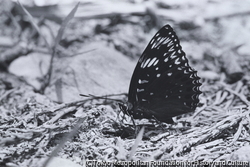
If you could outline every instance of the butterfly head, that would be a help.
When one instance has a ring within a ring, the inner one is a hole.
[[[120,109],[124,114],[131,115],[127,112],[131,111],[131,110],[133,106],[130,102],[126,102],[128,103],[118,103]]]

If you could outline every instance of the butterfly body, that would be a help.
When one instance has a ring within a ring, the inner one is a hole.
[[[201,92],[199,88],[201,84],[197,75],[197,71],[194,70],[189,66],[188,61],[181,47],[178,39],[174,31],[169,25],[166,25],[159,30],[151,40],[138,61],[131,79],[128,97],[128,108],[122,111],[136,119],[140,119],[144,118],[151,119],[155,119],[162,122],[171,123],[173,122],[172,117],[182,114],[194,111],[197,106]]]

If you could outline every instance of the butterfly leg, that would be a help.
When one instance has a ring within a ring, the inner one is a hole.
[[[162,126],[162,122],[160,122],[154,115],[153,118],[156,122],[156,123],[160,125],[161,129],[164,130],[164,127]]]

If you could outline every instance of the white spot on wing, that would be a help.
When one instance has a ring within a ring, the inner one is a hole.
[[[173,52],[170,56],[171,59],[173,59],[177,57],[177,56],[176,54],[175,56],[176,52]]]
[[[169,38],[165,38],[165,41],[161,44],[168,44],[168,41],[169,43],[171,39]]]
[[[153,66],[157,65],[157,64],[159,61],[160,60],[156,60],[153,65]]]
[[[136,93],[136,101],[138,101],[138,95]]]
[[[150,57],[149,59],[147,59],[142,68],[145,68],[149,62],[150,61]]]
[[[151,47],[151,49],[155,48],[156,44],[157,43],[153,43]]]
[[[177,60],[176,58],[175,63],[177,65],[179,65],[181,63],[178,58]]]
[[[155,39],[152,39],[150,43],[152,45],[155,41]]]
[[[138,82],[140,84],[148,83],[148,80],[143,80],[139,79]]]
[[[159,42],[160,43],[164,43],[164,41],[168,38],[165,37],[163,38],[161,38]]]
[[[162,75],[160,74],[155,75],[158,77],[159,77]]]
[[[169,49],[170,53],[171,52],[174,50],[174,46],[171,46]]]
[[[145,90],[143,89],[137,89],[137,92],[143,92]]]
[[[172,43],[174,42],[170,41],[167,46],[170,47],[172,45],[174,44]]]
[[[148,63],[147,67],[149,67],[155,62],[157,58],[155,57]]]

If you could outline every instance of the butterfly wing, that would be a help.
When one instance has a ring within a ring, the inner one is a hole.
[[[188,61],[180,45],[178,38],[172,28],[168,24],[158,31],[149,43],[139,60],[135,68],[131,81],[129,91],[128,101],[131,105],[128,112],[135,118],[155,118],[160,121],[167,122],[172,122],[172,117],[185,113],[193,111],[196,107],[199,101],[198,97],[201,93],[199,89],[200,85],[198,76],[196,71],[189,66]]]

